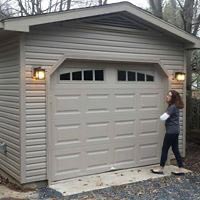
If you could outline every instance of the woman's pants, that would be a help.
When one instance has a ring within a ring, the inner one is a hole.
[[[168,151],[171,145],[172,149],[172,150],[174,154],[177,161],[178,167],[183,167],[182,159],[179,151],[178,144],[178,136],[180,135],[176,134],[165,134],[164,140],[163,143],[161,158],[160,162],[160,166],[163,167],[164,167],[167,160],[168,152]]]

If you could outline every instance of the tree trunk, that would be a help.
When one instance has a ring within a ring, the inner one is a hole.
[[[63,0],[60,0],[60,6],[59,11],[62,11],[63,5]]]
[[[190,33],[192,32],[192,26],[193,16],[193,12],[194,0],[185,0],[183,11],[184,28],[184,30]]]
[[[104,0],[103,5],[106,5],[107,4],[107,0]]]
[[[163,17],[162,12],[162,8],[163,0],[149,0],[150,7],[152,11],[153,14],[158,17],[162,19]]]
[[[191,62],[192,54],[192,50],[188,50],[186,53],[187,62],[186,75],[186,129],[188,134],[190,131],[191,115],[191,104],[192,92],[191,88],[192,80],[192,75]]]
[[[196,23],[194,24],[193,33],[192,34],[196,36],[198,32],[200,24],[200,14],[199,14],[196,20]]]
[[[68,11],[71,7],[71,0],[67,0],[67,9]]]

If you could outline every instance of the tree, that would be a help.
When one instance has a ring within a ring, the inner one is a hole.
[[[189,33],[191,33],[196,36],[199,29],[200,23],[200,0],[149,0],[150,10],[151,8],[152,13],[158,17],[167,21],[177,21],[172,18],[174,18],[178,16],[179,18],[181,17],[183,29]],[[165,9],[170,3],[171,8],[170,9],[174,11],[173,15],[166,17],[165,15],[165,18],[163,17],[164,15]],[[179,26],[181,25],[179,24],[174,24]]]
[[[1,2],[0,0],[0,20],[3,19],[7,18],[11,16],[12,16],[12,9],[9,3],[11,1],[9,0],[4,1],[6,2]]]
[[[8,16],[7,14],[9,10],[9,16],[24,16],[40,14],[46,13],[63,11],[68,10],[73,8],[86,7],[102,5],[107,4],[107,0],[3,0],[2,4],[4,8],[4,12],[1,12],[1,2],[0,5],[0,17],[2,14],[2,18],[6,18]],[[5,8],[7,8],[7,11],[5,15],[5,12]]]
[[[163,11],[162,13],[163,5],[163,1],[165,0],[149,0],[150,7],[153,14],[158,17],[161,18],[163,18]]]
[[[99,5],[103,5],[107,4],[107,0],[99,0],[98,3],[99,1]]]

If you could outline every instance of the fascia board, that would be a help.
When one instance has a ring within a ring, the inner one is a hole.
[[[106,14],[110,14],[110,13],[126,11],[126,6],[120,6],[116,4],[111,5],[106,6],[91,8],[80,9],[59,13],[53,13],[35,16],[24,17],[20,18],[14,18],[4,21],[5,25],[5,30],[11,30],[28,32],[30,26],[38,25],[43,24],[56,22],[63,21],[67,21],[69,20],[82,18],[89,17]]]

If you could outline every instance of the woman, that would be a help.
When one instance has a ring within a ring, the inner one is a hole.
[[[172,173],[176,175],[183,175],[184,173],[183,164],[181,156],[178,147],[178,137],[180,132],[179,121],[179,109],[182,109],[184,106],[179,93],[178,92],[174,90],[170,90],[167,95],[166,98],[166,102],[168,103],[168,107],[165,113],[159,117],[161,120],[165,121],[166,134],[165,135],[162,148],[162,151],[160,163],[160,167],[156,169],[152,169],[151,172],[158,174],[163,174],[164,169],[167,158],[169,148],[171,147],[177,161],[178,167],[179,167],[177,171]]]

